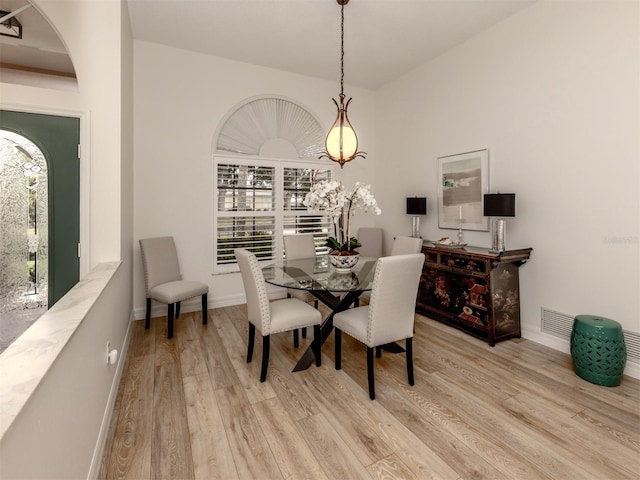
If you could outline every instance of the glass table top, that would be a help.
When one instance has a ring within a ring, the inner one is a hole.
[[[371,257],[361,257],[355,267],[348,273],[337,272],[334,267],[330,265],[327,254],[316,257],[292,260],[285,260],[270,264],[261,269],[266,282],[275,285],[288,288],[313,291],[343,292],[372,290],[376,259]]]

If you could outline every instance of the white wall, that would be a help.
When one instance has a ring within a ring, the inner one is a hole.
[[[382,201],[396,205],[383,213],[382,224],[392,233],[410,232],[410,221],[403,213],[402,197],[424,193],[429,199],[429,211],[422,228],[422,237],[434,239],[456,235],[454,230],[438,230],[436,202],[436,157],[485,148],[490,149],[490,191],[516,192],[517,217],[507,220],[507,248],[533,247],[531,260],[520,269],[523,335],[547,344],[554,341],[540,332],[541,306],[571,315],[593,313],[618,320],[627,331],[640,332],[639,231],[639,108],[640,102],[639,3],[630,1],[540,2],[381,89],[376,96],[376,178],[398,187],[381,193]],[[469,244],[490,247],[490,235],[485,232],[465,232]]]
[[[86,172],[80,192],[87,192],[80,210],[88,212],[81,220],[81,234],[89,244],[84,253],[90,252],[91,258],[82,260],[88,270],[103,262],[122,261],[109,286],[102,294],[71,339],[65,346],[13,424],[0,441],[0,454],[3,478],[85,478],[94,473],[101,454],[101,430],[108,420],[118,384],[115,367],[106,365],[105,350],[107,341],[122,351],[132,312],[132,131],[132,43],[123,0],[88,1],[80,0],[37,0],[34,4],[52,24],[67,47],[78,77],[78,92],[65,92],[34,87],[0,83],[0,97],[2,104],[27,111],[48,113],[65,112],[82,116],[81,131],[83,152],[81,172]],[[37,356],[39,351],[30,351],[30,355]]]
[[[68,50],[77,74],[79,92],[70,92],[4,83],[0,83],[0,98],[3,105],[11,105],[28,111],[86,113],[88,120],[85,129],[83,162],[89,162],[90,178],[90,224],[86,227],[91,231],[89,249],[91,253],[90,268],[102,262],[120,258],[120,176],[121,134],[122,130],[121,99],[123,95],[121,55],[120,24],[121,0],[107,0],[98,2],[41,0],[35,5],[59,33]]]
[[[107,431],[112,405],[108,400],[115,395],[118,385],[113,379],[117,368],[106,364],[106,338],[112,338],[114,307],[122,301],[120,286],[127,283],[126,272],[117,261],[100,265],[80,282],[22,336],[3,353],[2,360],[3,382],[12,381],[12,385],[3,384],[1,393],[3,409],[14,410],[18,397],[23,404],[9,426],[5,421],[6,410],[1,412],[3,434],[0,440],[0,477],[4,479],[43,479],[48,478],[67,479],[96,478],[88,472],[98,469],[102,455],[102,447],[99,437],[101,430]],[[36,386],[38,380],[32,373],[46,371]],[[32,390],[35,386],[34,390],[25,402],[23,391]],[[50,357],[62,347],[55,360]],[[71,332],[70,326],[78,326]]]
[[[127,284],[127,312],[132,315],[133,303],[133,218],[134,214],[133,185],[133,151],[134,137],[133,114],[133,40],[130,30],[129,12],[127,7],[123,5],[121,19],[121,43],[120,47],[121,55],[121,76],[120,80],[121,90],[120,104],[121,114],[120,177],[120,257],[124,262],[130,280]]]
[[[134,193],[135,197],[134,234],[136,244],[134,305],[138,319],[144,315],[145,298],[141,259],[137,243],[140,238],[173,234],[177,245],[183,277],[210,283],[209,302],[210,307],[243,303],[244,292],[239,274],[213,276],[213,160],[212,143],[220,122],[244,100],[259,95],[283,96],[307,109],[327,130],[335,119],[336,111],[331,99],[339,93],[338,71],[335,82],[329,82],[141,41],[134,41],[135,177]],[[358,132],[361,148],[366,151],[373,144],[373,93],[347,86],[345,92],[354,97],[350,109],[350,119]],[[351,188],[356,181],[373,182],[373,154],[369,160],[357,160],[337,173]],[[376,220],[376,216],[362,217],[357,221],[372,225]],[[200,309],[198,300],[193,306]]]

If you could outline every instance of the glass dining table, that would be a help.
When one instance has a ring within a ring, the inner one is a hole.
[[[337,313],[357,304],[358,300],[363,291],[372,290],[375,267],[377,259],[372,257],[361,257],[355,267],[349,272],[345,273],[337,271],[330,263],[327,254],[316,257],[281,261],[267,265],[262,270],[266,282],[270,284],[291,289],[296,289],[308,291],[331,310],[330,314],[324,319],[321,325],[321,344],[325,342],[333,329],[333,316]],[[307,369],[314,361],[313,352],[310,345],[294,368],[293,372]]]

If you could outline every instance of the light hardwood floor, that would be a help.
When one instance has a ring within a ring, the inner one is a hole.
[[[502,342],[493,347],[458,331],[417,314],[414,350],[416,385],[407,385],[405,355],[385,353],[376,362],[376,401],[368,400],[365,347],[343,335],[343,371],[334,370],[333,334],[323,348],[323,366],[296,373],[290,372],[310,338],[294,350],[290,333],[273,335],[267,383],[259,383],[261,342],[257,340],[252,364],[245,363],[247,336],[245,305],[209,310],[209,326],[202,326],[200,313],[183,313],[177,322],[173,340],[166,340],[166,317],[153,319],[151,330],[145,331],[141,320],[135,324],[99,478],[118,479],[453,479],[640,479],[640,381],[625,376],[620,387],[609,388],[590,384],[573,373],[570,356],[524,339]]]

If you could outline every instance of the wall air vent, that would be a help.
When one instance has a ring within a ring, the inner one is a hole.
[[[627,350],[627,360],[636,363],[640,363],[640,334],[624,330],[625,345]]]
[[[542,307],[541,312],[541,332],[553,335],[562,339],[570,340],[572,328],[573,326],[574,316],[569,315],[555,311]]]
[[[552,335],[565,340],[570,341],[573,326],[574,316],[552,310],[542,307],[541,312],[541,332]],[[640,363],[640,333],[623,330],[627,354],[627,360],[636,363]]]

